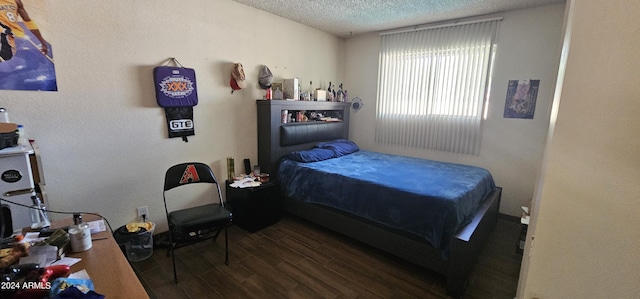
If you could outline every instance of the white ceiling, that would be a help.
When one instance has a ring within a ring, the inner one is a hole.
[[[483,15],[512,10],[528,8],[557,3],[564,3],[566,0],[233,0],[235,1],[329,33],[337,36],[344,37],[370,32],[375,32],[411,26]]]

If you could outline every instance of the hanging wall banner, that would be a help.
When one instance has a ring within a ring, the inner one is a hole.
[[[45,19],[46,13],[44,1],[27,1],[3,0],[0,9],[0,89],[7,90],[22,90],[57,91],[57,85],[53,55],[52,45],[46,41],[46,28],[41,28],[42,24],[48,24]]]
[[[195,72],[193,69],[180,67],[159,66],[159,67],[154,68],[154,77],[156,92],[157,104],[162,107],[175,107],[194,106],[198,104],[198,100],[196,87]]]
[[[534,115],[540,80],[509,80],[504,111],[504,118],[510,118],[533,119]]]
[[[167,121],[169,137],[171,138],[180,137],[186,142],[188,142],[186,137],[195,135],[195,132],[193,118],[193,107],[166,107],[165,112]]]
[[[173,62],[177,65],[176,67],[160,66],[154,68],[153,73],[157,102],[160,107],[164,107],[167,121],[169,138],[182,137],[183,141],[188,142],[187,136],[195,135],[193,116],[193,106],[198,104],[195,73],[193,69],[183,67],[174,57],[169,60]]]

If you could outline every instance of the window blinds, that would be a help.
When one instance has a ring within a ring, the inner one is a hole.
[[[378,96],[376,111],[376,141],[380,143],[399,145],[467,154],[479,154],[483,113],[488,95],[488,90],[495,38],[499,19],[460,24],[450,26],[383,34],[379,59]]]

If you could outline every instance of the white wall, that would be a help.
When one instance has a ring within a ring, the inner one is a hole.
[[[521,206],[527,204],[532,198],[542,159],[553,93],[557,74],[564,5],[558,4],[529,9],[506,12],[494,15],[503,17],[498,34],[498,45],[487,120],[484,127],[481,151],[478,156],[453,154],[442,152],[377,144],[374,137],[378,56],[380,39],[378,34],[369,34],[346,39],[346,88],[352,98],[357,96],[363,99],[364,106],[361,110],[351,115],[350,137],[364,149],[481,166],[490,170],[499,186],[503,187],[503,192],[500,213],[519,216]],[[540,85],[534,119],[530,120],[503,118],[504,108],[508,81],[514,79],[540,79]]]
[[[259,66],[264,64],[270,67],[277,81],[296,76],[308,86],[310,79],[317,85],[341,80],[344,51],[344,41],[323,32],[227,0],[178,2],[166,0],[111,1],[83,0],[53,0],[40,2],[48,19],[38,22],[45,36],[53,45],[59,92],[0,91],[0,106],[9,109],[11,120],[25,125],[28,136],[35,139],[41,148],[43,165],[51,209],[73,211],[94,211],[104,214],[115,228],[135,219],[137,206],[149,205],[151,219],[158,223],[158,231],[166,230],[162,200],[163,174],[169,166],[179,162],[200,161],[212,166],[217,177],[223,181],[226,177],[226,157],[235,157],[238,166],[245,157],[257,162],[257,140],[255,99],[261,98],[264,93],[257,85]],[[179,138],[168,139],[164,110],[156,105],[152,76],[153,68],[166,62],[169,57],[175,57],[183,66],[196,69],[199,103],[194,109],[195,135],[186,143]],[[231,94],[229,84],[230,72],[233,62],[243,62],[248,80],[248,88]],[[45,13],[34,11],[34,20]]]
[[[640,2],[623,0],[607,1],[570,0],[568,4],[566,50],[566,64],[560,65],[564,75],[560,77],[548,145],[544,158],[544,164],[534,207],[534,212],[519,285],[518,298],[639,298],[640,259],[637,252],[640,247],[640,200],[640,137],[640,93],[637,88],[640,71],[638,56],[640,25]]]

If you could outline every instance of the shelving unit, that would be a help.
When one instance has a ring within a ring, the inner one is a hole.
[[[331,135],[326,137],[329,139],[343,138],[348,139],[348,129],[350,109],[350,102],[332,102],[269,100],[257,100],[258,152],[258,162],[262,172],[269,173],[272,179],[276,178],[277,164],[282,156],[287,153],[277,153],[270,150],[281,147],[275,145],[283,145],[290,141],[286,140],[287,132],[293,130],[310,130],[331,131]],[[285,117],[289,114],[296,115],[295,113],[303,111],[308,114],[311,112],[315,112],[335,118],[335,121],[317,121],[295,122],[283,121],[283,114],[286,110]],[[311,146],[297,140],[296,145],[303,149]],[[339,136],[335,136],[335,132],[339,132]]]

